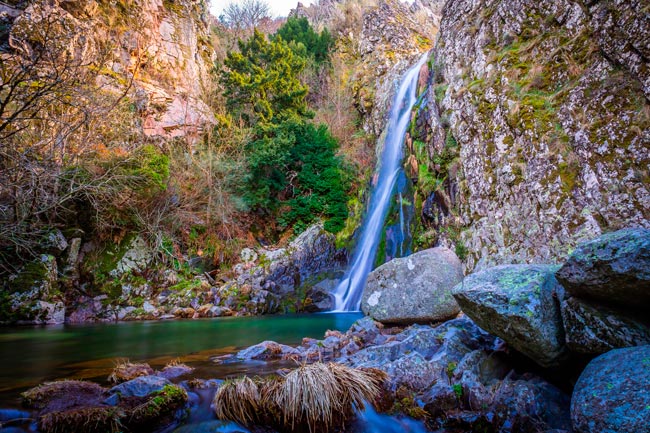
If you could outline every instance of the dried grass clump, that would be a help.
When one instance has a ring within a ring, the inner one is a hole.
[[[190,369],[192,368],[188,366],[182,362],[181,362],[180,358],[176,358],[171,360],[165,365],[164,369],[169,368],[176,367],[180,367]]]
[[[266,422],[275,424],[283,431],[303,430],[307,428],[311,431],[330,431],[331,427],[343,424],[347,416],[351,415],[354,408],[363,409],[367,401],[374,402],[381,394],[382,384],[388,376],[384,372],[374,369],[357,369],[334,363],[316,363],[300,366],[283,377],[269,378],[255,381],[246,377],[224,383],[215,395],[214,405],[217,418],[234,421],[247,425],[253,423]]]
[[[122,431],[120,420],[124,415],[122,411],[118,408],[112,407],[91,407],[58,412],[52,412],[40,417],[38,425],[39,430],[44,433],[94,433],[98,432],[115,433]]]
[[[108,377],[108,380],[113,383],[122,383],[136,378],[142,376],[146,376],[154,374],[154,370],[146,363],[132,363],[127,360],[119,360],[112,372]]]
[[[243,377],[233,380],[226,380],[218,389],[213,400],[215,413],[219,419],[226,420],[231,420],[246,425],[250,424],[257,419],[257,415],[259,410],[262,406],[261,396],[258,384],[259,383],[248,377]]]

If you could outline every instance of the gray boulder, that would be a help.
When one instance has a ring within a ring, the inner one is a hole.
[[[115,394],[121,397],[144,397],[156,391],[160,391],[166,385],[172,384],[169,380],[163,377],[155,376],[141,376],[115,386],[109,390],[109,394]]]
[[[558,366],[563,359],[566,349],[564,342],[564,334],[559,305],[553,296],[562,290],[554,276],[557,267],[549,265],[504,265],[495,267],[467,276],[463,282],[454,289],[454,296],[464,312],[474,320],[480,327],[504,340],[515,349],[526,355],[543,367]]]
[[[642,309],[650,306],[650,229],[636,228],[630,228],[603,235],[589,242],[580,245],[571,255],[567,261],[556,274],[557,279],[571,295],[578,297],[591,298],[607,302],[608,305],[617,304],[633,308]]]
[[[603,353],[616,348],[650,344],[650,328],[643,321],[627,312],[605,307],[575,298],[569,298],[562,301],[561,306],[561,311],[566,337],[567,346],[572,351],[581,353],[594,354]]]
[[[361,308],[364,313],[383,323],[409,324],[444,321],[455,317],[461,310],[451,294],[453,287],[463,280],[462,264],[456,255],[449,249],[440,247],[419,252],[407,257],[394,259],[374,270],[369,276],[361,299]]]
[[[571,404],[571,415],[574,431],[581,433],[650,433],[650,410],[648,406],[650,399],[650,346],[640,346],[638,347],[613,350],[596,358],[589,363],[578,380],[574,389]]]

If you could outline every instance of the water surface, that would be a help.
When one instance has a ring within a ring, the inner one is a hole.
[[[101,380],[106,377],[119,358],[127,358],[133,361],[148,361],[155,368],[162,366],[171,359],[179,358],[189,364],[200,368],[202,376],[221,377],[237,372],[211,362],[212,358],[267,340],[294,345],[299,344],[303,337],[322,338],[326,330],[333,329],[344,331],[362,315],[351,313],[269,316],[258,317],[138,322],[106,324],[0,328],[0,407],[15,406],[20,391],[44,381],[63,378],[79,378]]]

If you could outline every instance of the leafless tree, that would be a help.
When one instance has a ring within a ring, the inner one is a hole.
[[[270,7],[264,0],[243,0],[242,4],[230,3],[224,8],[222,21],[232,30],[238,33],[238,37],[244,34],[252,34],[252,30],[257,27],[266,19],[270,18]]]

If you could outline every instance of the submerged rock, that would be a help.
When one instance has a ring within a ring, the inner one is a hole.
[[[171,385],[171,382],[165,378],[157,376],[142,376],[115,386],[111,388],[108,392],[113,395],[117,395],[121,398],[128,397],[144,397],[154,392],[162,390],[167,385]]]
[[[240,360],[260,360],[277,359],[297,352],[295,348],[271,341],[265,341],[256,345],[252,346],[237,353],[234,357]]]
[[[635,309],[647,309],[650,305],[650,229],[637,228],[633,229],[625,229],[603,235],[591,241],[580,245],[571,255],[565,264],[558,270],[556,277],[570,294],[577,297],[592,298],[612,304],[616,304]]]
[[[361,299],[361,308],[364,313],[383,323],[394,323],[405,324],[435,322],[446,320],[455,317],[460,310],[451,293],[454,286],[462,281],[463,275],[461,262],[452,251],[445,248],[433,248],[402,258],[394,259],[374,270],[369,276]]]
[[[613,350],[591,361],[582,373],[574,389],[571,404],[571,415],[574,430],[578,433],[638,433],[650,431],[650,346],[641,346],[637,347]]]
[[[553,275],[558,267],[549,265],[505,265],[495,267],[467,276],[463,282],[454,289],[454,295],[464,312],[485,330],[503,339],[510,345],[544,367],[558,366],[566,353],[562,320],[558,303],[553,296],[562,289]]]

